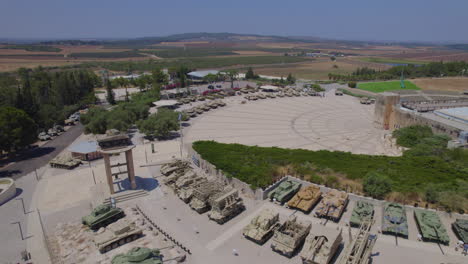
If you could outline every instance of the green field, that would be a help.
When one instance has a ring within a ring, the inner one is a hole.
[[[363,58],[359,58],[359,60],[367,62],[379,63],[386,64],[419,64],[419,65],[423,64],[427,64],[429,62],[423,61],[412,60],[398,59],[392,58],[374,57],[361,57]]]
[[[416,86],[416,85],[409,81],[404,81],[405,85],[405,89],[401,87],[400,81],[388,81],[384,82],[375,82],[359,83],[357,88],[362,90],[371,91],[369,92],[379,93],[387,91],[402,90],[420,90],[420,88]]]

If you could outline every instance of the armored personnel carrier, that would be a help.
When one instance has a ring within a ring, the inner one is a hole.
[[[424,241],[430,241],[444,244],[448,245],[450,241],[448,234],[439,217],[436,212],[425,210],[419,209],[415,209],[414,212],[415,219],[421,234]]]
[[[360,226],[359,230],[356,236],[353,237],[351,233],[351,227],[349,227],[349,242],[346,248],[344,253],[340,259],[337,263],[340,264],[367,264],[371,262],[371,255],[372,251],[378,236],[370,234],[370,230],[372,222],[370,221],[364,221]]]
[[[142,236],[142,230],[136,227],[135,224],[130,222],[124,218],[119,220],[116,222],[111,224],[106,227],[103,233],[96,234],[94,238],[94,242],[97,247],[102,254],[124,244],[132,241],[137,239]]]
[[[174,171],[179,170],[182,168],[187,167],[189,166],[189,162],[183,160],[177,159],[162,165],[160,169],[160,171],[162,174],[167,176],[174,172]]]
[[[334,257],[343,241],[342,230],[337,230],[331,229],[328,231],[326,231],[321,228],[311,231],[307,237],[300,255],[303,264],[328,264]]]
[[[394,203],[386,203],[383,208],[382,229],[382,233],[387,234],[392,234],[397,236],[408,237],[408,227],[406,213],[404,206],[400,204]]]
[[[374,207],[371,203],[364,201],[357,201],[352,213],[350,220],[350,225],[354,227],[359,227],[363,222],[364,221],[370,221],[373,219],[374,213]]]
[[[321,217],[330,219],[334,221],[338,221],[345,209],[348,202],[348,193],[344,192],[333,189],[326,193],[321,201],[318,205],[315,213],[317,217]]]
[[[295,252],[304,241],[310,230],[312,225],[310,221],[302,222],[298,222],[296,216],[291,216],[280,228],[274,231],[274,233],[271,246],[272,250],[288,257],[292,257]]]
[[[58,156],[50,161],[49,163],[51,167],[56,168],[65,169],[69,169],[67,170],[73,169],[78,166],[82,163],[81,160],[77,159],[67,156]]]
[[[232,189],[228,191],[223,193],[222,193],[210,202],[211,210],[208,214],[209,219],[213,220],[219,224],[223,224],[236,216],[246,209],[243,203],[242,198],[239,197],[239,193],[236,189]]]
[[[288,201],[293,196],[297,193],[301,186],[301,184],[295,181],[291,180],[286,180],[282,182],[276,187],[276,188],[269,193],[268,192],[268,197],[270,200],[280,204],[282,204]]]
[[[319,187],[314,185],[308,185],[310,186],[302,187],[291,200],[287,203],[288,207],[293,208],[300,210],[304,212],[310,212],[311,209],[317,204],[321,197],[321,192]]]
[[[258,215],[254,217],[248,225],[243,229],[243,236],[259,244],[264,244],[273,234],[275,229],[276,229],[280,226],[279,221],[279,213],[275,212],[270,209],[263,209]]]
[[[155,249],[143,248],[139,247],[135,247],[131,249],[125,254],[119,254],[114,256],[111,261],[111,264],[139,264],[137,263],[144,264],[163,264],[162,257],[159,250]]]
[[[464,243],[468,243],[468,220],[464,219],[456,219],[456,221],[452,224],[452,228],[454,232],[460,240],[464,242]]]
[[[82,217],[82,223],[87,226],[91,229],[95,230],[101,228],[99,227],[104,227],[111,223],[112,223],[125,216],[124,210],[116,207],[112,207],[111,205],[102,204],[93,209],[89,215]]]
[[[210,209],[209,198],[223,191],[224,187],[223,185],[217,182],[206,182],[206,183],[199,185],[195,188],[194,189],[192,198],[189,204],[191,208],[200,214],[204,213]]]

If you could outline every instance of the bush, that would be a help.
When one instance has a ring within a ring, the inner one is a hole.
[[[392,135],[397,139],[397,144],[401,146],[410,148],[415,146],[421,143],[425,138],[432,137],[433,133],[430,127],[426,126],[416,125],[415,126],[411,126],[399,129],[395,131],[394,131]]]
[[[348,87],[351,88],[356,88],[357,86],[356,82],[348,82]]]
[[[324,89],[318,84],[314,84],[311,86],[313,90],[317,92],[322,92],[326,90]]]
[[[386,176],[377,172],[369,172],[366,176],[366,177],[363,183],[364,192],[372,197],[379,199],[384,199],[385,195],[391,192],[392,188],[391,180]]]
[[[151,137],[163,138],[167,138],[170,134],[170,132],[174,131],[179,129],[180,127],[178,120],[178,113],[174,112],[174,111],[162,108],[163,109],[159,109],[157,113],[150,116],[148,119],[138,122],[137,125],[141,132]]]

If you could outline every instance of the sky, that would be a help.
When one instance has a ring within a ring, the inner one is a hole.
[[[46,38],[63,39],[104,38],[131,38],[149,36],[163,36],[172,34],[194,32],[222,32],[288,36],[309,36],[335,39],[381,41],[464,42],[468,42],[468,0],[329,0],[325,1],[309,0],[239,0],[235,1],[213,0],[0,0],[0,38],[11,38],[42,39]]]

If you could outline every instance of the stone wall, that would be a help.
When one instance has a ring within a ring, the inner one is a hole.
[[[1,205],[8,201],[15,196],[17,191],[16,188],[14,180],[9,178],[1,178],[0,180],[7,182],[9,183],[1,184],[0,185],[0,189],[2,189],[0,193],[0,205]]]

